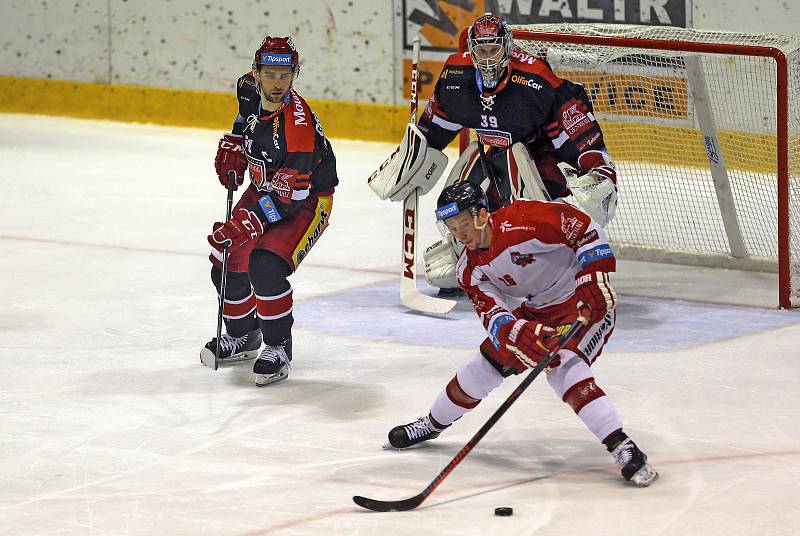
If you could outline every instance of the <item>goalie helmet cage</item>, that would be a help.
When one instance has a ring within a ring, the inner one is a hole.
[[[517,51],[547,60],[558,76],[582,84],[591,98],[609,150],[619,170],[620,199],[615,219],[607,228],[612,241],[621,258],[778,272],[778,306],[785,308],[800,308],[800,91],[800,36],[780,34],[753,34],[654,26],[599,24],[539,24],[512,26]],[[462,131],[462,148],[470,135]]]

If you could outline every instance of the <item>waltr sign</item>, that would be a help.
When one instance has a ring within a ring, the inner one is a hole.
[[[488,12],[501,15],[511,24],[557,23],[561,22],[576,23],[618,23],[691,27],[691,0],[473,0],[402,0],[403,32],[403,48],[410,50],[412,37],[420,32],[424,39],[422,49],[449,53],[458,49],[458,33],[482,14]]]

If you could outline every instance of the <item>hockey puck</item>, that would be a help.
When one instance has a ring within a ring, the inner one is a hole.
[[[494,513],[497,516],[509,516],[513,515],[513,509],[510,507],[499,507],[495,508]]]

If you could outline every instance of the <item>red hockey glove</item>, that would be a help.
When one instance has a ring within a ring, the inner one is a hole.
[[[239,208],[234,214],[232,218],[223,224],[219,222],[214,223],[212,234],[207,237],[209,244],[220,252],[223,252],[225,246],[228,246],[228,252],[232,253],[239,248],[260,237],[265,229],[255,213],[243,208]]]
[[[235,172],[235,177],[233,188],[235,191],[244,181],[244,172],[247,166],[247,162],[242,144],[242,136],[231,134],[226,134],[220,139],[214,164],[220,183],[227,188],[228,176],[230,172]]]
[[[588,315],[589,323],[595,323],[603,319],[607,313],[615,307],[616,303],[616,294],[610,283],[609,274],[604,272],[584,270],[576,275],[576,289],[575,294],[578,300],[578,310],[588,307],[590,311]]]
[[[548,354],[553,343],[557,337],[557,331],[553,328],[532,320],[518,320],[514,323],[509,322],[500,328],[499,336],[501,341],[505,341],[505,346],[514,353],[521,363],[527,367],[533,368]],[[548,368],[556,368],[560,363],[560,358],[557,354],[549,363]]]

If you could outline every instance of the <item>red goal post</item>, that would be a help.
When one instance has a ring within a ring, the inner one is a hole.
[[[666,27],[600,24],[542,24],[512,26],[517,51],[547,60],[559,76],[582,84],[590,95],[609,150],[619,169],[620,200],[617,214],[607,230],[621,258],[778,272],[778,306],[785,308],[800,307],[800,69],[800,36],[777,34],[753,34]],[[462,132],[462,148],[470,133]]]

